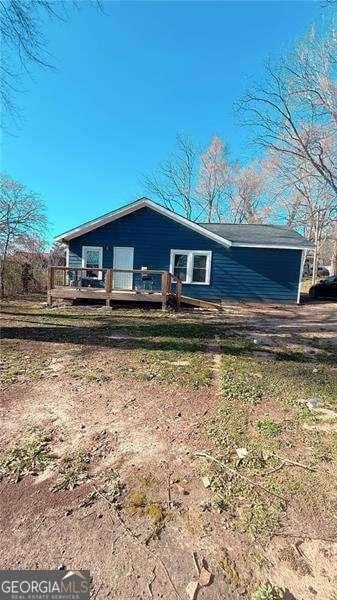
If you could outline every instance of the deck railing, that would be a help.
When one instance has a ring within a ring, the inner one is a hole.
[[[85,297],[83,293],[86,289],[99,292],[101,297],[106,299],[108,305],[114,291],[121,291],[135,295],[140,294],[143,301],[147,294],[159,294],[164,309],[169,302],[180,308],[182,292],[182,281],[169,271],[157,269],[128,269],[69,267],[59,266],[49,266],[48,271],[48,281],[47,285],[48,297],[48,303],[52,304],[53,291],[57,290],[60,298],[62,289],[74,289],[73,297]],[[124,274],[124,286],[120,278],[119,274]],[[76,295],[76,290],[80,292]]]

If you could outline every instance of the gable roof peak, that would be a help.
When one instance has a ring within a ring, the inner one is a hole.
[[[71,230],[65,232],[54,238],[55,241],[68,242],[73,239],[115,220],[119,219],[142,208],[147,207],[195,231],[200,234],[213,240],[225,246],[231,246],[231,242],[222,236],[208,230],[199,224],[188,219],[182,216],[154,201],[146,197],[141,197],[132,202],[106,214],[85,223]]]
[[[184,217],[148,198],[143,196],[130,203],[83,224],[56,237],[56,241],[66,242],[123,217],[145,207],[149,208],[168,218],[225,247],[239,246],[267,248],[310,249],[313,245],[297,232],[281,225],[261,224],[203,223],[197,223]],[[243,237],[240,233],[244,228],[245,232]],[[259,234],[255,235],[258,228],[260,230]]]

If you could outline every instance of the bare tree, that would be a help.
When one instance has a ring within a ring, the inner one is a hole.
[[[30,191],[22,184],[12,179],[5,174],[1,174],[0,179],[0,255],[1,259],[0,270],[0,294],[3,298],[5,290],[5,277],[8,254],[18,249],[22,250],[22,242],[25,238],[29,239],[34,236],[41,237],[46,224],[46,219],[42,202],[37,195]]]
[[[260,223],[264,222],[271,212],[265,196],[267,188],[267,180],[263,162],[259,163],[261,164],[256,163],[246,167],[240,167],[238,164],[233,171],[233,184],[234,190],[231,199],[231,210],[233,222],[238,223]]]
[[[195,190],[196,168],[198,152],[196,146],[191,137],[184,134],[177,134],[177,151],[166,161],[162,163],[154,173],[144,178],[144,182],[145,186],[149,192],[155,194],[164,205],[171,210],[176,211],[190,219],[195,218],[196,197]]]
[[[23,292],[25,294],[31,291],[40,291],[44,284],[46,269],[48,263],[44,240],[36,236],[18,236],[15,242],[15,248],[8,256],[8,274],[6,268],[6,293],[10,292],[15,294]]]
[[[50,265],[55,266],[66,266],[66,252],[67,246],[64,244],[59,242],[55,242],[50,250],[49,255],[49,261]]]
[[[219,137],[215,136],[200,157],[200,166],[197,186],[196,191],[202,214],[205,215],[207,222],[214,220],[220,220],[224,214],[228,214],[232,180],[231,175],[231,168],[228,161],[227,150],[223,142]]]
[[[275,198],[287,209],[289,225],[304,227],[310,238],[314,233],[320,244],[326,232],[331,231],[337,210],[337,82],[336,75],[337,53],[337,36],[332,25],[323,35],[313,29],[277,67],[268,65],[265,83],[257,86],[248,92],[241,105],[247,123],[254,128],[256,142],[265,149],[277,164],[278,172],[276,179],[278,189]]]
[[[332,28],[322,37],[313,30],[302,43],[276,67],[269,65],[265,82],[249,91],[241,104],[246,116],[244,121],[255,128],[255,141],[266,149],[270,149],[296,164],[300,161],[304,165],[310,165],[316,176],[324,180],[337,195],[337,89],[334,77],[337,58],[336,32]]]
[[[0,100],[5,113],[14,116],[18,114],[15,101],[16,94],[21,91],[20,87],[23,74],[30,75],[32,66],[37,65],[43,68],[52,68],[52,61],[48,49],[48,44],[43,32],[45,18],[64,21],[69,17],[70,8],[81,8],[81,2],[74,0],[69,1],[63,0],[56,1],[50,0],[0,0],[0,27],[1,49],[0,82]],[[102,9],[101,0],[90,0],[93,4]]]

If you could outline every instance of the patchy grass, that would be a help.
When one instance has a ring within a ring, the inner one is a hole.
[[[9,361],[3,373],[3,382],[15,382],[29,367],[31,376],[37,378],[45,374],[53,354],[40,356],[41,365],[33,365],[31,348],[25,364],[23,355],[22,343],[39,342],[62,343],[74,356],[64,368],[66,374],[88,383],[103,383],[109,381],[113,372],[124,377],[139,380],[153,380],[190,388],[196,388],[209,385],[212,378],[212,356],[206,347],[219,332],[227,330],[223,324],[197,322],[189,316],[179,319],[176,315],[155,310],[129,309],[116,309],[112,312],[99,309],[83,309],[65,308],[42,309],[29,303],[24,305],[12,302],[4,306],[3,314],[4,320],[3,337],[9,337],[8,344],[15,348],[13,359]],[[104,359],[104,349],[109,350],[119,349],[124,359],[117,361],[115,366],[111,358]],[[96,366],[92,365],[91,354],[98,349],[102,352],[102,364]],[[26,372],[25,379],[29,378]]]
[[[52,486],[52,491],[58,491],[71,490],[87,479],[88,475],[88,464],[90,461],[89,457],[82,449],[75,452],[66,454],[61,460],[58,466],[58,477],[56,483]]]
[[[230,340],[227,340],[227,347],[223,359],[222,394],[227,400],[236,399],[254,404],[269,398],[276,399],[292,404],[303,398],[317,396],[321,398],[325,406],[337,406],[337,377],[334,367],[336,363],[336,358],[329,355],[328,362],[318,363],[309,358],[305,359],[297,354],[289,352],[276,354],[274,360],[261,359],[254,356],[252,346],[243,348],[242,354],[234,357],[228,346]]]
[[[285,593],[283,589],[270,583],[268,580],[266,583],[260,585],[258,589],[254,592],[253,592],[251,596],[251,600],[281,600],[285,599]]]
[[[312,473],[305,469],[282,466],[282,456],[310,465],[314,462],[332,463],[336,457],[337,433],[306,430],[305,426],[319,423],[319,415],[308,408],[303,402],[306,398],[320,397],[320,406],[334,408],[337,398],[337,372],[328,361],[318,365],[307,359],[282,354],[275,356],[273,360],[256,357],[251,344],[240,344],[240,340],[234,339],[231,349],[231,338],[227,338],[222,359],[221,394],[223,399],[208,428],[208,434],[217,445],[221,461],[231,469],[230,473],[218,465],[212,466],[210,471],[213,502],[223,513],[230,527],[245,533],[254,540],[268,540],[286,518],[285,502],[295,498],[304,511],[314,511],[312,496],[315,485],[318,490],[315,494],[320,499],[314,504],[324,503],[319,490],[324,490],[326,474]],[[239,460],[236,448],[244,448],[247,455]],[[241,478],[240,474],[251,481],[262,485],[264,489]],[[322,517],[327,525],[326,517],[322,512]],[[242,354],[236,354],[241,347]]]
[[[318,431],[313,431],[306,435],[306,443],[312,457],[317,461],[330,462],[337,459],[337,433],[330,433]]]
[[[212,377],[212,357],[201,353],[179,352],[173,350],[167,351],[146,352],[142,351],[138,353],[137,357],[140,364],[140,369],[135,372],[135,378],[142,380],[155,380],[184,386],[188,388],[197,388],[201,386],[210,384]]]
[[[83,377],[86,382],[93,383],[103,383],[110,380],[111,379],[109,375],[101,368],[95,368],[97,369],[90,370],[85,373]]]
[[[280,523],[284,510],[283,503],[272,495],[268,495],[268,489],[272,490],[276,487],[275,481],[271,480],[267,483],[265,491],[243,480],[240,476],[233,473],[229,473],[224,469],[218,467],[214,470],[210,487],[213,497],[213,503],[223,514],[230,528],[245,533],[253,540],[257,539],[266,541],[271,538],[276,527]],[[230,465],[230,460],[227,460],[227,464]]]
[[[236,525],[237,529],[248,534],[253,540],[260,538],[267,540],[271,538],[276,528],[280,522],[282,511],[281,505],[274,502],[263,500],[259,498],[251,501],[248,507],[243,509],[237,521]]]
[[[246,406],[237,404],[233,401],[229,401],[220,405],[217,415],[213,423],[208,432],[213,439],[222,449],[227,450],[228,447],[241,446],[246,440],[246,434],[248,423],[249,412]]]
[[[40,380],[48,365],[50,358],[37,352],[33,352],[29,349],[20,348],[19,344],[15,342],[9,342],[6,340],[2,340],[1,349],[0,383],[7,384],[15,383],[18,381],[25,382],[32,382]]]
[[[32,430],[23,444],[14,448],[0,457],[0,479],[7,477],[16,483],[24,477],[28,475],[37,475],[45,470],[52,460],[52,455],[49,448],[50,436],[44,432],[37,430]]]
[[[257,422],[257,427],[258,429],[264,436],[271,437],[277,436],[280,431],[280,426],[272,419],[264,418],[266,419],[262,419]]]

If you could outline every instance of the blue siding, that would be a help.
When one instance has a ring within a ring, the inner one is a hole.
[[[183,284],[183,294],[197,298],[212,299],[224,299],[291,302],[296,301],[301,258],[300,250],[231,247],[227,248],[196,232],[164,216],[149,208],[142,208],[137,211],[85,234],[69,242],[69,267],[81,266],[82,245],[103,246],[103,267],[108,268],[113,266],[113,246],[134,246],[134,269],[145,266],[151,269],[169,269],[171,249],[212,250],[212,264],[210,285]]]

